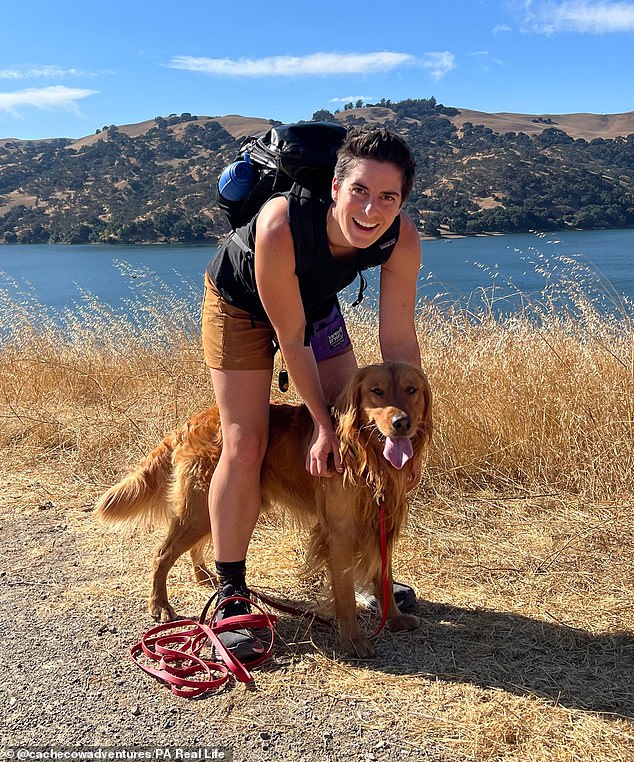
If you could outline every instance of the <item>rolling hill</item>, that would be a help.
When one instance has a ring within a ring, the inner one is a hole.
[[[610,115],[582,114],[543,115],[497,114],[443,107],[432,98],[347,108],[337,114],[320,111],[313,116],[355,126],[386,124],[407,138],[418,163],[417,181],[406,207],[422,233],[433,235],[441,231],[465,233],[627,226],[634,225],[634,112]],[[227,233],[227,224],[216,204],[216,177],[237,151],[243,136],[268,130],[271,120],[231,115],[216,117],[181,114],[120,126],[111,125],[78,140],[60,138],[43,141],[0,140],[0,242],[99,242],[204,241]]]

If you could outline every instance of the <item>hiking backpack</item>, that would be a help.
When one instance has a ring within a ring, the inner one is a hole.
[[[275,194],[288,191],[296,184],[316,193],[330,193],[338,149],[342,146],[348,131],[342,125],[326,122],[306,122],[294,124],[278,125],[259,135],[246,137],[241,145],[236,159],[223,171],[218,181],[218,204],[225,212],[232,230],[245,226],[258,213],[265,202]]]

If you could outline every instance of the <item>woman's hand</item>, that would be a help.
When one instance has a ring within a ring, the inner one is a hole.
[[[335,475],[335,472],[342,472],[343,468],[341,462],[338,439],[332,427],[319,426],[315,424],[312,438],[308,450],[306,461],[306,468],[313,476],[324,477],[331,477]],[[334,471],[329,466],[329,459],[331,455],[334,466]]]

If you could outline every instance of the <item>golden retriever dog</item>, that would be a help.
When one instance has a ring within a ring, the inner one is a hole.
[[[384,501],[387,550],[388,600],[381,601],[391,631],[413,630],[420,624],[417,617],[399,612],[392,591],[392,551],[407,513],[407,493],[418,483],[424,452],[432,434],[431,391],[424,372],[405,364],[389,362],[363,367],[354,372],[334,408],[333,416],[340,445],[343,472],[328,478],[315,478],[305,469],[305,456],[313,430],[312,418],[304,405],[271,404],[270,413],[270,437],[261,472],[262,505],[279,507],[311,524],[306,560],[311,569],[325,568],[328,572],[343,653],[363,658],[374,655],[373,645],[358,625],[354,585],[372,585],[378,601],[382,600],[382,565],[378,501]],[[178,558],[189,549],[197,580],[203,582],[212,578],[202,556],[211,532],[207,499],[209,484],[223,446],[218,409],[213,407],[190,418],[181,428],[171,432],[141,464],[99,499],[95,511],[103,522],[118,524],[165,517],[169,523],[168,533],[155,557],[149,612],[158,621],[170,621],[176,617],[167,595],[167,575]]]

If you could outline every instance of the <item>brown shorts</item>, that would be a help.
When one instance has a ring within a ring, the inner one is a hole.
[[[205,362],[209,368],[231,370],[236,369],[253,370],[272,369],[275,346],[274,341],[275,333],[270,323],[254,320],[248,312],[228,304],[222,298],[206,272],[204,295],[202,310],[202,337]]]
[[[204,355],[207,366],[214,369],[237,370],[272,370],[276,343],[274,330],[270,323],[256,320],[246,311],[231,305],[223,300],[215,286],[206,272],[204,296],[202,308],[202,335]],[[317,362],[350,352],[352,347],[339,307],[335,305],[329,315],[313,324],[311,344]]]

